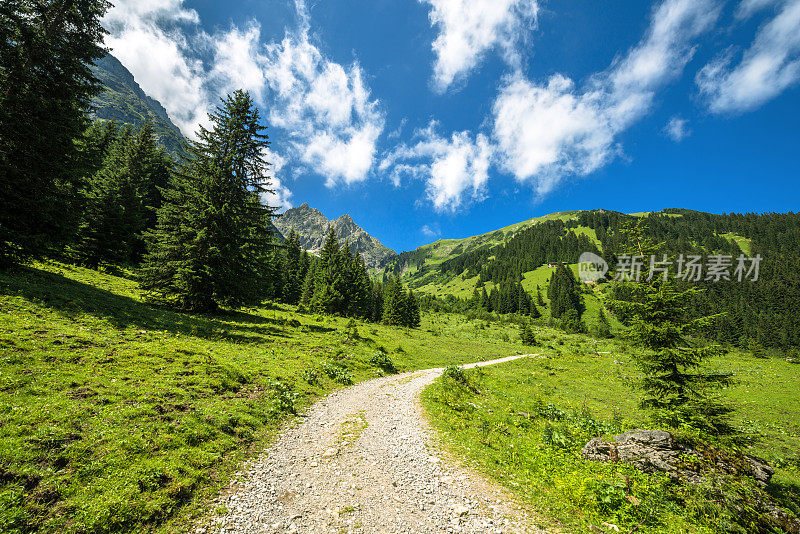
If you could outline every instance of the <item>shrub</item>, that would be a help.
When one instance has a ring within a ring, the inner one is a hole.
[[[394,363],[388,355],[382,351],[378,351],[372,356],[370,360],[370,364],[374,366],[379,368],[385,372],[390,374],[394,374],[398,372],[398,370]]]
[[[321,370],[330,378],[335,382],[345,385],[349,385],[353,383],[353,379],[352,376],[345,366],[340,363],[332,361],[326,361],[321,364]]]
[[[458,366],[448,366],[443,373],[443,377],[465,386],[469,386],[469,380],[463,368]]]
[[[276,406],[278,411],[296,414],[294,404],[298,397],[287,384],[277,381],[273,381],[269,384],[275,393]]]

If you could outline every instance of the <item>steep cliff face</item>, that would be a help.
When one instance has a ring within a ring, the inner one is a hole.
[[[329,220],[318,210],[310,207],[305,203],[298,207],[289,209],[280,217],[274,220],[274,224],[285,238],[293,228],[300,237],[301,246],[310,251],[315,252],[321,249],[328,229],[332,227],[337,238],[342,242],[349,242],[351,248],[358,251],[362,256],[367,266],[374,268],[380,268],[384,266],[396,256],[395,252],[382,245],[377,239],[371,236],[353,221],[350,215],[346,214],[334,220]]]
[[[93,69],[93,73],[103,85],[103,90],[93,99],[94,114],[98,119],[113,120],[120,124],[129,124],[137,128],[147,121],[152,121],[157,141],[169,152],[175,155],[182,153],[184,138],[178,127],[172,122],[163,106],[144,92],[135,80],[132,74],[113,56],[109,54],[97,61]]]

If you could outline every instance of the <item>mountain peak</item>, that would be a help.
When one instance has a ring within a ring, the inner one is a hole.
[[[333,229],[337,238],[342,243],[348,243],[351,249],[358,251],[362,256],[367,266],[377,268],[383,267],[396,256],[395,252],[386,247],[356,224],[349,214],[345,214],[334,220],[329,220],[317,209],[310,207],[306,202],[297,207],[288,209],[279,217],[272,222],[284,236],[288,236],[292,229],[299,235],[301,246],[310,251],[317,251],[321,249],[329,228]]]

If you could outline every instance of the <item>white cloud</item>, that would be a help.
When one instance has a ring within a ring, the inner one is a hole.
[[[480,200],[485,196],[485,191],[492,154],[492,149],[486,135],[478,134],[474,141],[468,132],[454,132],[449,139],[441,136],[437,132],[437,123],[431,122],[428,127],[415,133],[416,143],[412,146],[403,144],[396,148],[383,159],[379,167],[382,172],[391,169],[390,179],[398,186],[403,176],[424,179],[427,185],[425,194],[437,211],[454,211],[463,205],[467,199]]]
[[[506,60],[514,67],[519,66],[520,56],[516,45],[525,38],[527,31],[535,25],[539,8],[537,0],[419,0],[432,6],[429,16],[432,25],[438,28],[439,33],[432,45],[436,58],[434,68],[434,85],[437,91],[444,92],[451,84],[467,75],[481,60],[487,51],[498,47]]]
[[[201,30],[198,12],[183,7],[183,0],[119,0],[107,14],[102,23],[111,32],[105,41],[113,53],[132,73],[145,92],[163,104],[172,119],[187,137],[193,137],[199,125],[210,126],[207,114],[218,102],[218,97],[239,88],[250,91],[257,101],[263,105],[266,88],[264,78],[265,58],[260,52],[260,26],[253,21],[243,29],[233,26],[227,31],[211,35]],[[264,199],[268,204],[286,208],[291,207],[290,198],[292,194],[282,182],[278,175],[286,163],[285,157],[268,149],[266,158],[272,165],[273,178],[270,187],[276,191]],[[208,51],[210,59],[207,65],[197,57],[199,51]]]
[[[173,120],[187,136],[191,136],[200,122],[206,124],[209,98],[205,85],[205,74],[202,62],[192,58],[188,51],[192,47],[180,27],[198,25],[199,17],[196,11],[183,7],[183,0],[120,0],[111,8],[103,19],[103,23],[110,33],[106,38],[105,42],[112,52],[133,74],[146,93],[163,104]]]
[[[739,62],[735,64],[732,52],[720,55],[701,70],[696,77],[696,83],[708,102],[709,109],[714,113],[743,112],[757,108],[800,81],[800,0],[767,1],[749,0],[740,5],[740,12],[746,15],[752,14],[756,9],[765,7],[769,4],[776,4],[780,6],[778,13],[758,30],[754,42],[743,54]]]
[[[670,119],[664,129],[664,134],[674,141],[679,142],[689,136],[691,132],[688,128],[688,120],[675,116]]]
[[[271,171],[272,175],[269,187],[274,193],[264,195],[263,201],[270,206],[277,206],[283,209],[288,209],[292,207],[290,199],[293,194],[283,184],[279,176],[287,161],[287,160],[278,154],[268,149],[264,153],[267,162],[271,164]]]
[[[561,75],[554,75],[545,83],[532,82],[518,73],[505,78],[493,107],[493,134],[498,146],[498,157],[502,166],[520,181],[533,180],[538,194],[550,192],[567,175],[586,175],[604,165],[620,151],[615,137],[650,111],[657,90],[681,74],[694,52],[693,40],[712,26],[719,15],[718,0],[665,0],[653,13],[650,27],[643,39],[624,56],[616,59],[606,70],[591,77],[583,89],[577,89],[573,81]]]
[[[274,98],[270,113],[270,123],[288,131],[294,152],[302,162],[327,178],[329,188],[342,181],[349,184],[365,180],[374,163],[377,141],[384,129],[384,114],[378,101],[371,99],[369,89],[364,82],[361,68],[356,62],[346,68],[324,57],[317,47],[309,41],[308,16],[303,3],[297,3],[302,23],[298,30],[287,33],[282,42],[267,44],[264,55],[264,72],[268,86]]]
[[[438,224],[434,224],[430,225],[427,224],[422,226],[420,230],[424,236],[431,238],[441,236],[441,230]]]
[[[214,64],[209,77],[215,82],[221,93],[229,93],[237,89],[242,89],[250,92],[254,99],[260,104],[264,105],[265,82],[264,78],[265,58],[260,52],[261,29],[257,23],[252,22],[243,30],[233,26],[228,32],[210,38],[214,49]]]

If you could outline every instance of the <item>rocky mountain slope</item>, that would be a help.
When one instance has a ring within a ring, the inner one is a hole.
[[[348,241],[352,248],[360,252],[368,268],[382,268],[395,257],[396,253],[383,245],[354,222],[350,215],[346,214],[334,220],[329,220],[319,211],[305,203],[298,207],[287,210],[284,214],[272,221],[284,237],[287,237],[293,228],[300,237],[301,246],[310,251],[314,252],[321,249],[328,230],[332,226],[338,239],[343,242]]]
[[[94,114],[98,119],[113,120],[121,124],[128,124],[137,127],[149,120],[153,122],[157,140],[166,150],[174,155],[182,153],[182,146],[185,140],[179,128],[172,122],[163,106],[144,92],[135,80],[132,74],[113,56],[109,54],[97,62],[92,72],[103,85],[103,90],[93,99]]]

